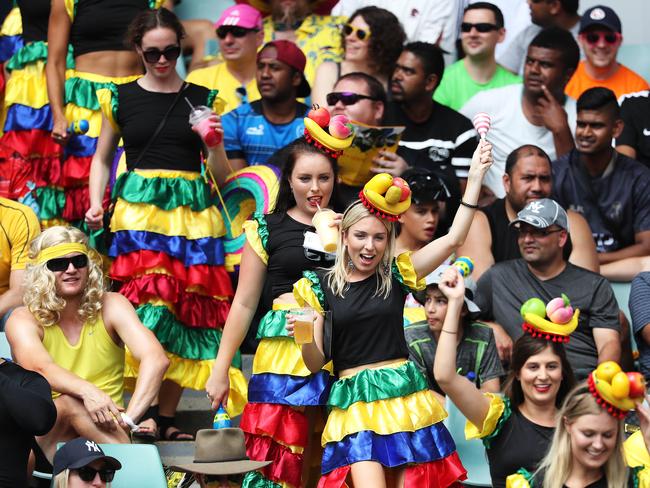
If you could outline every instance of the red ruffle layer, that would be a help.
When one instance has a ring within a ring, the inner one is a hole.
[[[16,152],[25,158],[29,158],[43,156],[53,156],[60,157],[63,151],[62,146],[54,142],[49,131],[34,129],[29,130],[9,131],[4,133],[0,142],[8,149],[7,153]]]
[[[246,449],[247,455],[253,460],[273,462],[261,470],[263,474],[267,479],[280,483],[284,482],[296,487],[301,486],[301,477],[303,461],[303,455],[293,453],[290,449],[275,442],[270,437],[264,436],[259,436],[246,433]]]
[[[61,180],[61,186],[68,188],[88,184],[92,156],[70,156],[64,161]]]
[[[307,418],[305,414],[285,405],[260,403],[246,403],[240,422],[240,428],[247,433],[259,436],[268,436],[282,444],[306,448],[309,436]]]
[[[138,304],[146,303],[155,298],[159,298],[174,305],[175,314],[182,323],[192,327],[209,328],[220,328],[224,324],[231,306],[228,301],[185,291],[183,283],[171,276],[162,274],[147,274],[128,281],[124,285],[119,292],[133,303]],[[224,292],[231,291],[229,277],[225,276],[215,276],[214,280],[224,279],[228,281],[221,287]]]
[[[184,290],[193,287],[200,287],[205,295],[212,296],[233,296],[232,286],[224,266],[196,265],[185,267],[183,262],[173,258],[163,252],[145,250],[141,250],[116,256],[111,268],[110,275],[115,280],[125,282],[130,280],[135,276],[144,274],[149,270],[156,268],[164,269],[182,283]]]
[[[83,220],[87,211],[90,207],[89,191],[89,187],[87,185],[70,188],[65,188],[65,205],[62,214],[62,218],[69,222],[73,222]],[[107,188],[104,195],[103,205],[104,209],[108,209],[110,202],[110,190]]]

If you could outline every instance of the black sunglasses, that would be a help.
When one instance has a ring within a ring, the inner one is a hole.
[[[88,257],[84,254],[80,254],[75,256],[69,257],[55,258],[51,259],[46,262],[46,266],[50,271],[55,272],[59,272],[67,270],[70,264],[72,264],[74,268],[78,269],[85,268],[88,264]]]
[[[621,35],[616,32],[589,32],[583,34],[584,38],[586,42],[593,45],[599,43],[602,38],[605,42],[612,45],[617,43],[621,39]]]
[[[237,38],[241,38],[245,36],[250,33],[259,31],[256,29],[249,29],[241,27],[235,26],[227,26],[223,25],[218,27],[216,31],[217,37],[222,40],[226,38],[229,33],[233,35],[233,37]]]
[[[180,46],[171,46],[162,50],[155,48],[148,49],[145,51],[143,51],[143,56],[146,62],[152,64],[158,62],[161,56],[164,56],[166,60],[170,61],[174,61],[180,56],[181,50]]]
[[[351,92],[332,92],[326,95],[326,100],[329,106],[333,106],[340,101],[346,106],[356,104],[359,100],[366,99],[377,101],[378,99],[374,97],[363,95],[358,94]]]
[[[360,28],[354,26],[350,24],[346,24],[342,26],[342,31],[345,36],[348,36],[354,32],[357,38],[362,41],[370,37],[370,32]]]
[[[95,478],[96,474],[99,474],[101,481],[106,482],[111,482],[114,478],[115,470],[106,468],[98,470],[88,466],[84,466],[75,470],[78,474],[80,479],[85,482],[92,482]]]
[[[480,33],[486,33],[500,29],[497,25],[489,23],[473,23],[463,22],[461,25],[461,30],[463,33],[467,33],[471,32],[472,28],[474,28]]]

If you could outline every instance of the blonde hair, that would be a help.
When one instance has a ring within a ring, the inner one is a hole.
[[[570,436],[566,428],[566,423],[571,424],[580,417],[586,415],[598,415],[606,411],[596,403],[596,401],[584,383],[572,389],[567,396],[563,405],[559,411],[553,438],[547,454],[542,460],[536,473],[544,472],[544,480],[542,488],[562,488],[571,472],[572,466],[572,457]],[[618,488],[626,485],[628,475],[623,450],[623,421],[619,419],[616,436],[616,443],[613,451],[603,468],[608,488]]]
[[[31,262],[26,266],[25,281],[26,285],[23,300],[29,310],[42,326],[47,327],[56,324],[60,319],[60,314],[67,302],[56,294],[55,274],[48,269],[45,262],[38,264]],[[103,295],[106,289],[99,255],[93,248],[88,248],[88,280],[82,298],[78,313],[83,322],[94,321],[101,312]],[[33,240],[30,246],[29,255],[30,260],[34,260],[42,250],[63,243],[82,243],[87,245],[87,237],[79,230],[73,227],[54,226],[46,230]]]
[[[338,247],[342,252],[337,253],[335,262],[332,268],[327,272],[326,277],[328,285],[335,295],[343,297],[349,285],[347,266],[350,256],[344,243],[344,237],[351,227],[363,219],[369,217],[378,219],[386,228],[388,241],[381,263],[375,270],[378,279],[375,294],[387,298],[391,291],[392,285],[391,268],[395,250],[395,229],[393,223],[377,217],[370,212],[361,202],[357,201],[347,208],[343,216],[339,238]]]

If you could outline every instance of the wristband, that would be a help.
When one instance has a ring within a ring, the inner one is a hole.
[[[139,430],[139,426],[135,424],[131,417],[126,414],[125,412],[121,412],[121,417],[123,421],[127,424],[131,431],[132,432],[136,432]]]
[[[457,334],[457,331],[453,331],[447,330],[443,328],[442,327],[441,332],[444,332],[455,335]]]
[[[460,204],[468,208],[473,209],[479,209],[479,205],[477,204],[470,204],[462,200],[461,199]]]

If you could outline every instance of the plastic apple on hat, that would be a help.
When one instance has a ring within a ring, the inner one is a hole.
[[[411,192],[410,188],[408,184],[405,180],[400,177],[395,177],[393,180],[393,185],[401,189],[401,195],[399,201],[402,202],[406,200],[410,196]]]
[[[315,121],[321,128],[327,127],[330,122],[330,114],[328,110],[323,107],[319,107],[318,105],[314,104],[308,114],[308,118]]]
[[[350,136],[352,132],[352,127],[350,123],[348,118],[344,115],[334,115],[329,122],[329,131],[330,135],[340,139],[344,139]]]
[[[601,380],[611,383],[613,377],[618,373],[622,371],[620,366],[614,361],[606,361],[598,365],[596,369],[596,377]]]
[[[629,381],[629,397],[633,398],[645,397],[646,388],[646,384],[644,376],[638,372],[627,372],[626,375]]]
[[[546,307],[544,303],[541,299],[537,298],[531,298],[522,304],[520,311],[521,316],[525,319],[525,314],[530,313],[538,316],[543,318],[546,317]]]

